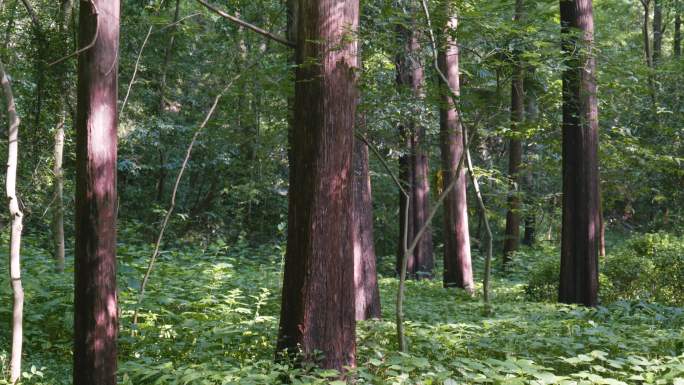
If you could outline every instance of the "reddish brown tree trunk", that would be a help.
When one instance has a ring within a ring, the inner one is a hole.
[[[99,34],[93,46],[79,55],[78,72],[78,95],[76,129],[76,146],[77,156],[76,179],[75,221],[76,240],[75,249],[74,385],[116,385],[118,319],[117,314],[116,269],[116,230],[117,200],[116,183],[117,149],[117,87],[119,28],[119,0],[93,0],[92,3],[81,2],[79,26],[79,47],[85,47],[92,41],[97,27]]]
[[[455,178],[459,178],[457,184],[445,198],[444,203],[444,270],[443,283],[444,287],[460,287],[470,292],[474,290],[467,205],[467,197],[465,168],[463,167],[459,175],[455,174],[463,154],[463,133],[459,113],[455,106],[458,101],[453,100],[446,89],[442,89],[442,103],[440,107],[440,124],[441,158],[444,175],[444,186],[449,186]],[[439,56],[441,69],[449,83],[449,88],[455,93],[460,93],[459,64],[459,51],[457,43],[451,36],[457,27],[457,19],[449,1],[446,10],[450,16],[444,30],[446,38],[445,48],[440,49]]]
[[[368,146],[360,140],[355,140],[354,149],[354,211],[353,216],[354,280],[356,292],[356,320],[363,320],[381,317],[380,298],[377,278],[376,261],[373,233],[373,218],[370,174],[368,160],[369,162]]]
[[[592,0],[560,0],[563,52],[566,58],[568,67],[563,74],[563,204],[561,262],[559,301],[565,303],[575,303],[591,306],[597,306],[598,278],[598,257],[600,222],[600,207],[598,167],[598,115],[595,72],[596,68],[594,54]]]
[[[520,137],[521,131],[520,126],[524,119],[524,66],[521,60],[521,54],[518,48],[514,53],[514,66],[511,90],[511,128],[512,136],[509,142],[509,167],[508,174],[511,184],[509,192],[506,225],[503,254],[503,259],[504,267],[510,260],[510,255],[518,249],[520,236],[520,216],[521,202],[519,194],[520,179],[519,174],[522,161],[522,142]],[[523,14],[523,0],[516,0],[515,11],[515,21],[520,24]]]
[[[425,142],[425,129],[416,123],[416,119],[411,118],[400,126],[400,132],[408,143],[409,153],[400,159],[400,177],[410,195],[408,241],[409,245],[414,239],[417,233],[425,224],[430,211],[429,192],[429,169],[428,154]],[[424,96],[424,71],[419,59],[420,55],[420,48],[419,37],[415,29],[409,30],[404,25],[400,25],[397,32],[400,43],[404,46],[403,51],[397,57],[396,63],[397,73],[397,84],[400,89],[408,88],[416,99],[422,100]],[[431,278],[434,265],[431,231],[429,227],[420,240],[412,255],[408,255],[408,277],[420,279],[425,278]],[[401,260],[405,218],[405,199],[402,195],[400,199],[400,212],[399,216],[400,228],[398,253],[397,262]],[[400,271],[400,263],[397,263],[397,271]]]
[[[402,257],[404,253],[404,234],[408,235],[407,240],[409,244],[412,241],[414,232],[414,218],[412,214],[412,209],[414,204],[412,196],[407,199],[406,195],[400,191],[399,196],[399,236],[395,269],[397,276],[401,275]],[[411,194],[414,185],[413,166],[412,155],[402,155],[399,159],[399,180],[405,185],[405,190]],[[410,278],[415,277],[416,271],[415,254],[411,253],[407,258],[407,276]],[[402,142],[406,143],[406,147],[411,149],[412,143],[410,136],[402,126],[400,129],[400,135],[407,139]]]
[[[288,231],[278,348],[292,353],[301,352],[305,360],[317,361],[322,367],[340,370],[355,365],[355,314],[352,215],[353,210],[352,161],[357,94],[355,74],[358,68],[355,32],[358,25],[359,0],[301,0],[299,4],[296,49],[296,60],[299,65],[296,71],[293,142],[290,176]]]

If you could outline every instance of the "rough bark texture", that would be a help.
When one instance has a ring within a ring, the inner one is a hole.
[[[470,292],[474,291],[468,220],[466,180],[465,168],[461,168],[459,175],[456,174],[460,160],[463,155],[463,131],[458,110],[454,107],[457,102],[451,98],[447,89],[443,89],[440,110],[440,136],[442,168],[444,175],[444,186],[450,185],[455,178],[459,178],[457,184],[445,198],[444,203],[444,266],[443,283],[444,287],[457,287],[462,288]],[[450,16],[445,29],[446,43],[439,53],[439,58],[441,70],[449,82],[449,88],[455,93],[460,93],[459,52],[457,42],[451,37],[457,26],[457,19],[449,1],[446,10]]]
[[[75,229],[76,233],[75,254],[74,385],[116,385],[117,351],[116,341],[118,329],[116,279],[116,219],[117,209],[116,174],[117,152],[117,81],[119,33],[119,0],[93,0],[92,4],[83,1],[80,6],[79,29],[79,46],[83,47],[90,43],[97,27],[99,31],[98,38],[90,49],[79,55],[78,70],[78,94],[76,128],[76,172]]]
[[[9,264],[10,281],[13,295],[12,327],[12,339],[10,363],[10,383],[14,384],[19,380],[21,375],[23,335],[23,316],[24,294],[21,279],[20,253],[23,216],[16,193],[16,182],[18,162],[19,128],[20,120],[18,116],[9,77],[5,71],[4,64],[0,62],[0,77],[4,96],[6,100],[8,121],[8,149],[6,183],[6,195],[8,203],[10,221]]]
[[[521,218],[520,214],[521,206],[521,200],[519,194],[520,181],[519,174],[522,161],[522,142],[520,136],[521,124],[524,119],[525,104],[524,101],[524,82],[525,70],[521,58],[521,52],[516,49],[513,60],[514,65],[511,89],[511,128],[512,136],[509,142],[509,152],[508,175],[511,184],[509,189],[508,206],[504,239],[503,259],[504,267],[510,260],[510,255],[518,249],[520,236],[520,226]],[[515,9],[515,21],[520,23],[523,15],[523,0],[516,0]]]
[[[373,218],[370,175],[369,170],[369,159],[368,146],[360,140],[355,140],[354,147],[354,198],[353,229],[354,265],[354,275],[356,306],[356,320],[363,320],[381,317],[380,297],[377,279],[376,260],[373,233]]]
[[[294,118],[291,159],[287,246],[278,345],[278,349],[293,353],[301,351],[305,360],[315,361],[323,367],[340,370],[355,365],[355,314],[352,219],[353,190],[352,185],[353,169],[352,160],[357,94],[355,72],[358,66],[355,33],[358,26],[359,0],[300,0],[297,22],[296,60],[299,65],[296,70]],[[316,352],[320,352],[323,357],[315,357]]]
[[[429,172],[428,155],[425,142],[425,128],[418,125],[413,118],[400,124],[400,133],[407,143],[409,154],[400,157],[400,177],[410,195],[409,210],[408,243],[412,242],[420,229],[425,224],[430,210],[429,193]],[[397,75],[397,84],[400,89],[410,89],[414,97],[418,99],[424,99],[424,71],[419,59],[420,55],[420,46],[418,33],[414,30],[407,29],[404,25],[399,25],[397,32],[398,37],[404,51],[397,55],[396,61]],[[424,233],[413,253],[408,256],[408,277],[420,279],[425,278],[431,278],[434,265],[432,243],[432,233],[429,228]],[[406,199],[400,194],[400,212],[399,216],[400,228],[397,264],[397,271],[400,271],[400,264],[404,231]]]
[[[596,68],[593,50],[593,20],[591,0],[561,0],[560,5],[563,42],[563,51],[569,67],[563,72],[563,162],[563,206],[560,284],[559,291],[559,301],[565,303],[575,303],[591,306],[597,306],[598,278],[598,257],[600,217],[599,212],[600,208],[598,168],[598,117],[595,72]]]

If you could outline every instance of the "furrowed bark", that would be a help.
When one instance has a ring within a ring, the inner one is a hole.
[[[356,74],[358,67],[356,31],[358,26],[359,0],[300,0],[297,22],[295,99],[289,194],[288,235],[280,322],[277,349],[291,354],[300,353],[303,360],[315,362],[323,368],[331,368],[343,372],[349,367],[355,367],[355,314],[352,218],[353,191],[352,186],[353,168],[352,159],[357,98]]]
[[[563,206],[560,286],[559,291],[559,301],[565,303],[576,303],[595,307],[598,303],[598,263],[600,219],[600,199],[598,161],[598,115],[595,72],[596,68],[594,54],[592,0],[560,0],[563,53],[567,58],[568,67],[563,74],[563,136],[562,140],[563,188]]]
[[[78,95],[76,127],[76,178],[75,221],[76,239],[75,248],[74,355],[73,380],[75,385],[116,385],[118,319],[116,281],[116,228],[117,206],[116,176],[117,166],[117,85],[119,34],[119,0],[93,0],[80,3],[79,30],[79,44],[81,53],[78,63]]]
[[[17,169],[18,163],[19,126],[20,122],[17,112],[9,77],[4,68],[4,64],[0,62],[0,76],[4,95],[6,100],[8,119],[8,150],[6,184],[6,194],[8,201],[8,206],[11,223],[10,228],[9,261],[10,269],[10,281],[13,294],[12,329],[12,339],[10,363],[10,384],[16,384],[21,375],[23,334],[23,316],[24,294],[21,279],[21,240],[23,225],[23,215],[16,192]]]

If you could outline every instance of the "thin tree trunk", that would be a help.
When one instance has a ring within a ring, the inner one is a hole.
[[[354,266],[354,283],[356,290],[356,320],[363,320],[381,317],[380,297],[377,279],[376,258],[373,235],[373,212],[371,192],[371,184],[368,160],[369,162],[368,146],[360,140],[355,139],[354,150],[354,197],[353,228]]]
[[[654,0],[653,32],[653,65],[657,66],[660,59],[662,55],[662,44],[664,28],[663,27],[662,0]]]
[[[358,68],[356,30],[358,26],[359,0],[300,0],[299,5],[296,50],[297,63],[295,89],[293,143],[290,175],[287,250],[286,254],[281,312],[277,350],[294,354],[300,351],[305,361],[316,361],[322,367],[343,371],[356,365],[352,213],[353,197],[352,179],[353,169],[352,159],[357,98],[356,73]]]
[[[56,271],[60,273],[64,271],[65,265],[65,250],[64,227],[64,215],[63,192],[64,177],[63,172],[63,154],[65,135],[64,127],[66,122],[66,111],[63,109],[61,113],[60,120],[55,130],[54,139],[54,158],[53,173],[54,177],[53,184],[53,205],[52,226],[54,250],[54,256],[56,264]]]
[[[4,95],[7,103],[8,121],[8,150],[6,184],[6,194],[11,222],[9,251],[10,273],[10,279],[13,296],[12,331],[12,340],[10,364],[10,383],[15,384],[20,378],[21,374],[23,335],[23,315],[24,293],[21,280],[20,253],[23,215],[16,192],[16,186],[18,159],[19,129],[20,120],[18,116],[9,77],[5,71],[4,64],[0,61],[0,76]]]
[[[75,227],[76,231],[75,264],[74,333],[74,385],[116,385],[118,319],[116,281],[116,228],[117,206],[116,176],[117,164],[117,87],[119,32],[119,0],[93,0],[89,3],[82,2],[80,6],[79,27],[79,47],[85,47],[92,41],[97,29],[98,36],[91,48],[79,55],[78,70],[78,98],[76,126],[76,172]]]
[[[568,67],[563,74],[563,144],[563,215],[559,301],[565,303],[576,303],[588,306],[596,306],[598,302],[598,257],[600,217],[599,212],[600,208],[598,164],[598,115],[595,72],[596,68],[594,53],[592,0],[560,0],[563,53],[567,58]]]
[[[522,159],[521,125],[524,119],[524,79],[525,71],[521,56],[520,50],[516,48],[514,52],[514,66],[511,93],[511,128],[512,136],[509,143],[509,165],[508,174],[511,184],[509,192],[505,235],[504,236],[503,263],[505,268],[511,258],[511,254],[518,249],[520,236],[520,220],[521,201],[519,195],[520,180],[519,175]],[[523,15],[523,0],[516,0],[515,7],[515,20],[519,25],[522,21]]]
[[[681,21],[681,11],[679,8],[680,4],[678,0],[675,5],[676,9],[675,13],[676,12],[674,24],[674,38],[673,45],[674,45],[673,49],[674,57],[678,59],[681,57],[682,42],[681,27],[682,22]]]
[[[449,91],[442,86],[442,102],[440,106],[440,130],[442,167],[444,171],[444,185],[449,185],[453,179],[459,178],[459,182],[446,197],[444,203],[444,270],[443,283],[444,287],[461,287],[470,293],[474,292],[474,286],[471,257],[466,185],[465,170],[461,169],[461,175],[455,175],[464,149],[463,132],[459,110],[454,105],[460,101],[451,99]],[[446,37],[446,45],[439,53],[440,66],[449,83],[447,87],[457,94],[460,92],[459,51],[457,41],[451,37],[458,26],[458,21],[452,2],[446,2],[446,9],[448,20],[443,32]]]
[[[412,155],[402,155],[399,159],[399,179],[409,194],[407,195],[401,190],[399,196],[399,239],[397,251],[396,266],[396,272],[398,277],[401,273],[402,265],[402,259],[405,253],[404,234],[409,242],[413,240],[414,230],[414,216],[412,214],[413,201],[411,193],[414,189],[414,182],[412,162]],[[415,254],[406,255],[407,261],[407,276],[410,278],[415,278],[416,270]],[[407,139],[402,142],[406,143],[406,147],[410,149],[412,141],[409,134],[400,125],[400,135]]]
[[[528,167],[525,174],[525,180],[526,198],[528,207],[525,217],[523,244],[527,246],[533,246],[536,240],[537,226],[536,210],[530,206],[534,206],[534,193],[536,189],[534,181],[535,177],[531,159],[530,152],[538,151],[534,146],[528,149]],[[529,125],[538,126],[539,110],[537,96],[533,89],[533,80],[534,69],[532,68],[527,72],[526,83],[530,85],[526,87],[525,97],[526,101],[525,114],[526,121]]]
[[[65,66],[60,66],[55,69],[60,79],[60,87],[61,93],[59,101],[60,105],[60,113],[59,122],[55,130],[53,155],[54,159],[53,170],[53,197],[54,203],[52,216],[53,250],[57,272],[63,272],[65,264],[64,214],[63,189],[64,182],[63,161],[63,155],[65,136],[65,126],[67,118],[67,104],[65,99],[69,95],[66,76],[67,70]],[[63,48],[61,53],[63,57],[68,54],[68,31],[67,22],[71,12],[72,4],[72,0],[63,0],[61,5],[59,27],[59,35],[63,40]]]

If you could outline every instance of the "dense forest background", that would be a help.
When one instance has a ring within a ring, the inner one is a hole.
[[[419,153],[425,159],[428,204],[435,205],[446,184],[440,149],[440,114],[445,89],[433,64],[432,29],[418,0],[361,0],[357,40],[360,63],[356,134],[370,145],[367,155],[372,191],[372,226],[383,317],[357,323],[357,383],[383,384],[538,383],[684,383],[684,235],[684,73],[680,29],[684,2],[673,0],[594,0],[596,78],[598,89],[600,203],[605,234],[605,254],[599,259],[600,307],[588,308],[557,304],[562,217],[562,171],[563,73],[571,65],[561,49],[559,1],[454,0],[458,26],[449,32],[458,46],[460,66],[458,109],[463,125],[468,127],[474,177],[479,179],[487,220],[481,216],[471,181],[466,192],[475,286],[466,291],[443,288],[444,211],[439,209],[430,227],[433,267],[428,278],[406,282],[406,332],[410,348],[399,354],[393,323],[402,238],[401,194],[391,176],[402,175],[402,160]],[[290,105],[295,96],[291,47],[219,16],[199,0],[122,0],[118,59],[118,200],[119,384],[195,384],[330,383],[341,380],[337,372],[282,360],[274,360],[288,227]],[[3,0],[0,5],[0,58],[9,76],[21,122],[17,193],[23,213],[25,316],[24,384],[65,384],[71,382],[76,155],[77,59],[79,21],[77,9],[87,1]],[[288,5],[278,0],[222,0],[210,4],[277,36],[288,36]],[[11,287],[3,277],[0,287],[0,373],[8,371],[10,352]],[[487,241],[486,221],[493,235],[492,309],[484,313],[481,305]],[[425,74],[420,92],[401,81],[401,56]],[[519,220],[515,246],[506,245],[511,202]],[[427,3],[435,27],[447,20],[441,0]],[[417,144],[409,145],[400,127],[408,122],[423,129]],[[525,82],[517,122],[513,103],[516,78]],[[521,146],[519,169],[510,175],[511,143]],[[151,254],[157,259],[143,298],[140,290]],[[406,35],[416,40],[413,51],[406,53]],[[64,246],[60,246],[58,222],[63,221]],[[63,152],[63,165],[55,164],[57,151]],[[10,144],[4,134],[0,149]],[[6,256],[0,264],[7,271]]]

